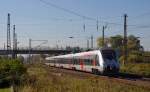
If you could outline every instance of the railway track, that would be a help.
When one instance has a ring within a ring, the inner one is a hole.
[[[120,74],[113,76],[115,75],[97,75],[90,73],[80,71],[76,71],[72,70],[59,68],[53,67],[49,67],[45,65],[43,66],[49,71],[47,72],[53,73],[53,74],[58,76],[62,76],[67,74],[67,75],[82,79],[92,78],[103,79],[107,80],[114,81],[127,84],[129,85],[140,86],[150,89],[150,78],[145,78],[141,76],[131,74],[119,73]]]

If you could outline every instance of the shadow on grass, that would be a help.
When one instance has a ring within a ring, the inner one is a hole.
[[[107,74],[103,76],[106,76],[116,78],[126,79],[131,80],[142,79],[144,77],[136,74],[124,73],[120,72],[116,74]]]
[[[10,83],[6,81],[5,81],[1,83],[0,84],[0,90],[2,88],[6,88],[10,87]]]

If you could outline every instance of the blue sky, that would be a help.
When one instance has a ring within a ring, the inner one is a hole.
[[[135,26],[129,26],[128,29],[128,36],[129,34],[133,34],[136,36],[140,37],[141,42],[143,46],[144,46],[146,50],[150,50],[150,45],[149,41],[150,37],[150,0],[42,0],[48,2],[49,2],[58,6],[69,10],[79,14],[85,16],[99,20],[99,31],[96,30],[96,21],[92,20],[84,19],[84,18],[67,12],[57,8],[51,6],[41,2],[40,0],[0,0],[0,40],[1,44],[0,47],[2,48],[4,43],[6,43],[7,13],[11,13],[11,26],[15,24],[16,26],[16,31],[18,35],[19,46],[21,47],[24,46],[28,46],[28,39],[31,38],[37,40],[49,40],[48,44],[45,44],[45,46],[56,46],[56,44],[63,46],[69,45],[86,47],[86,40],[92,35],[94,36],[95,42],[94,46],[96,47],[96,38],[102,35],[101,29],[102,30],[102,25],[108,25],[108,26],[105,32],[105,36],[107,37],[119,34],[123,35],[123,25],[115,25],[110,23],[123,24],[123,14],[126,13],[128,14],[128,25],[137,25]],[[67,37],[72,36],[76,37],[74,39],[70,39]],[[36,42],[32,44],[35,46],[40,42]],[[85,32],[83,29],[83,24],[85,24]],[[143,26],[148,26],[147,28],[143,28]]]

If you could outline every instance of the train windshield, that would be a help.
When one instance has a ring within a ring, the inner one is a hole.
[[[116,60],[116,54],[114,50],[102,50],[102,55],[105,61],[107,59],[110,60]]]

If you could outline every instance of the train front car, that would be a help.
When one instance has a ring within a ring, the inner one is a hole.
[[[120,66],[118,61],[117,58],[116,52],[112,49],[101,49],[100,51],[103,58],[102,62],[103,60],[103,73],[106,74],[112,74],[120,72],[119,71]]]
[[[64,55],[57,56],[51,57],[46,58],[49,62],[45,64],[52,66],[64,68],[76,70],[82,71],[89,72],[96,74],[108,74],[112,73],[110,74],[118,73],[119,69],[119,62],[117,60],[116,52],[112,49],[108,48],[101,48],[100,50],[96,50],[84,52],[77,53]]]

